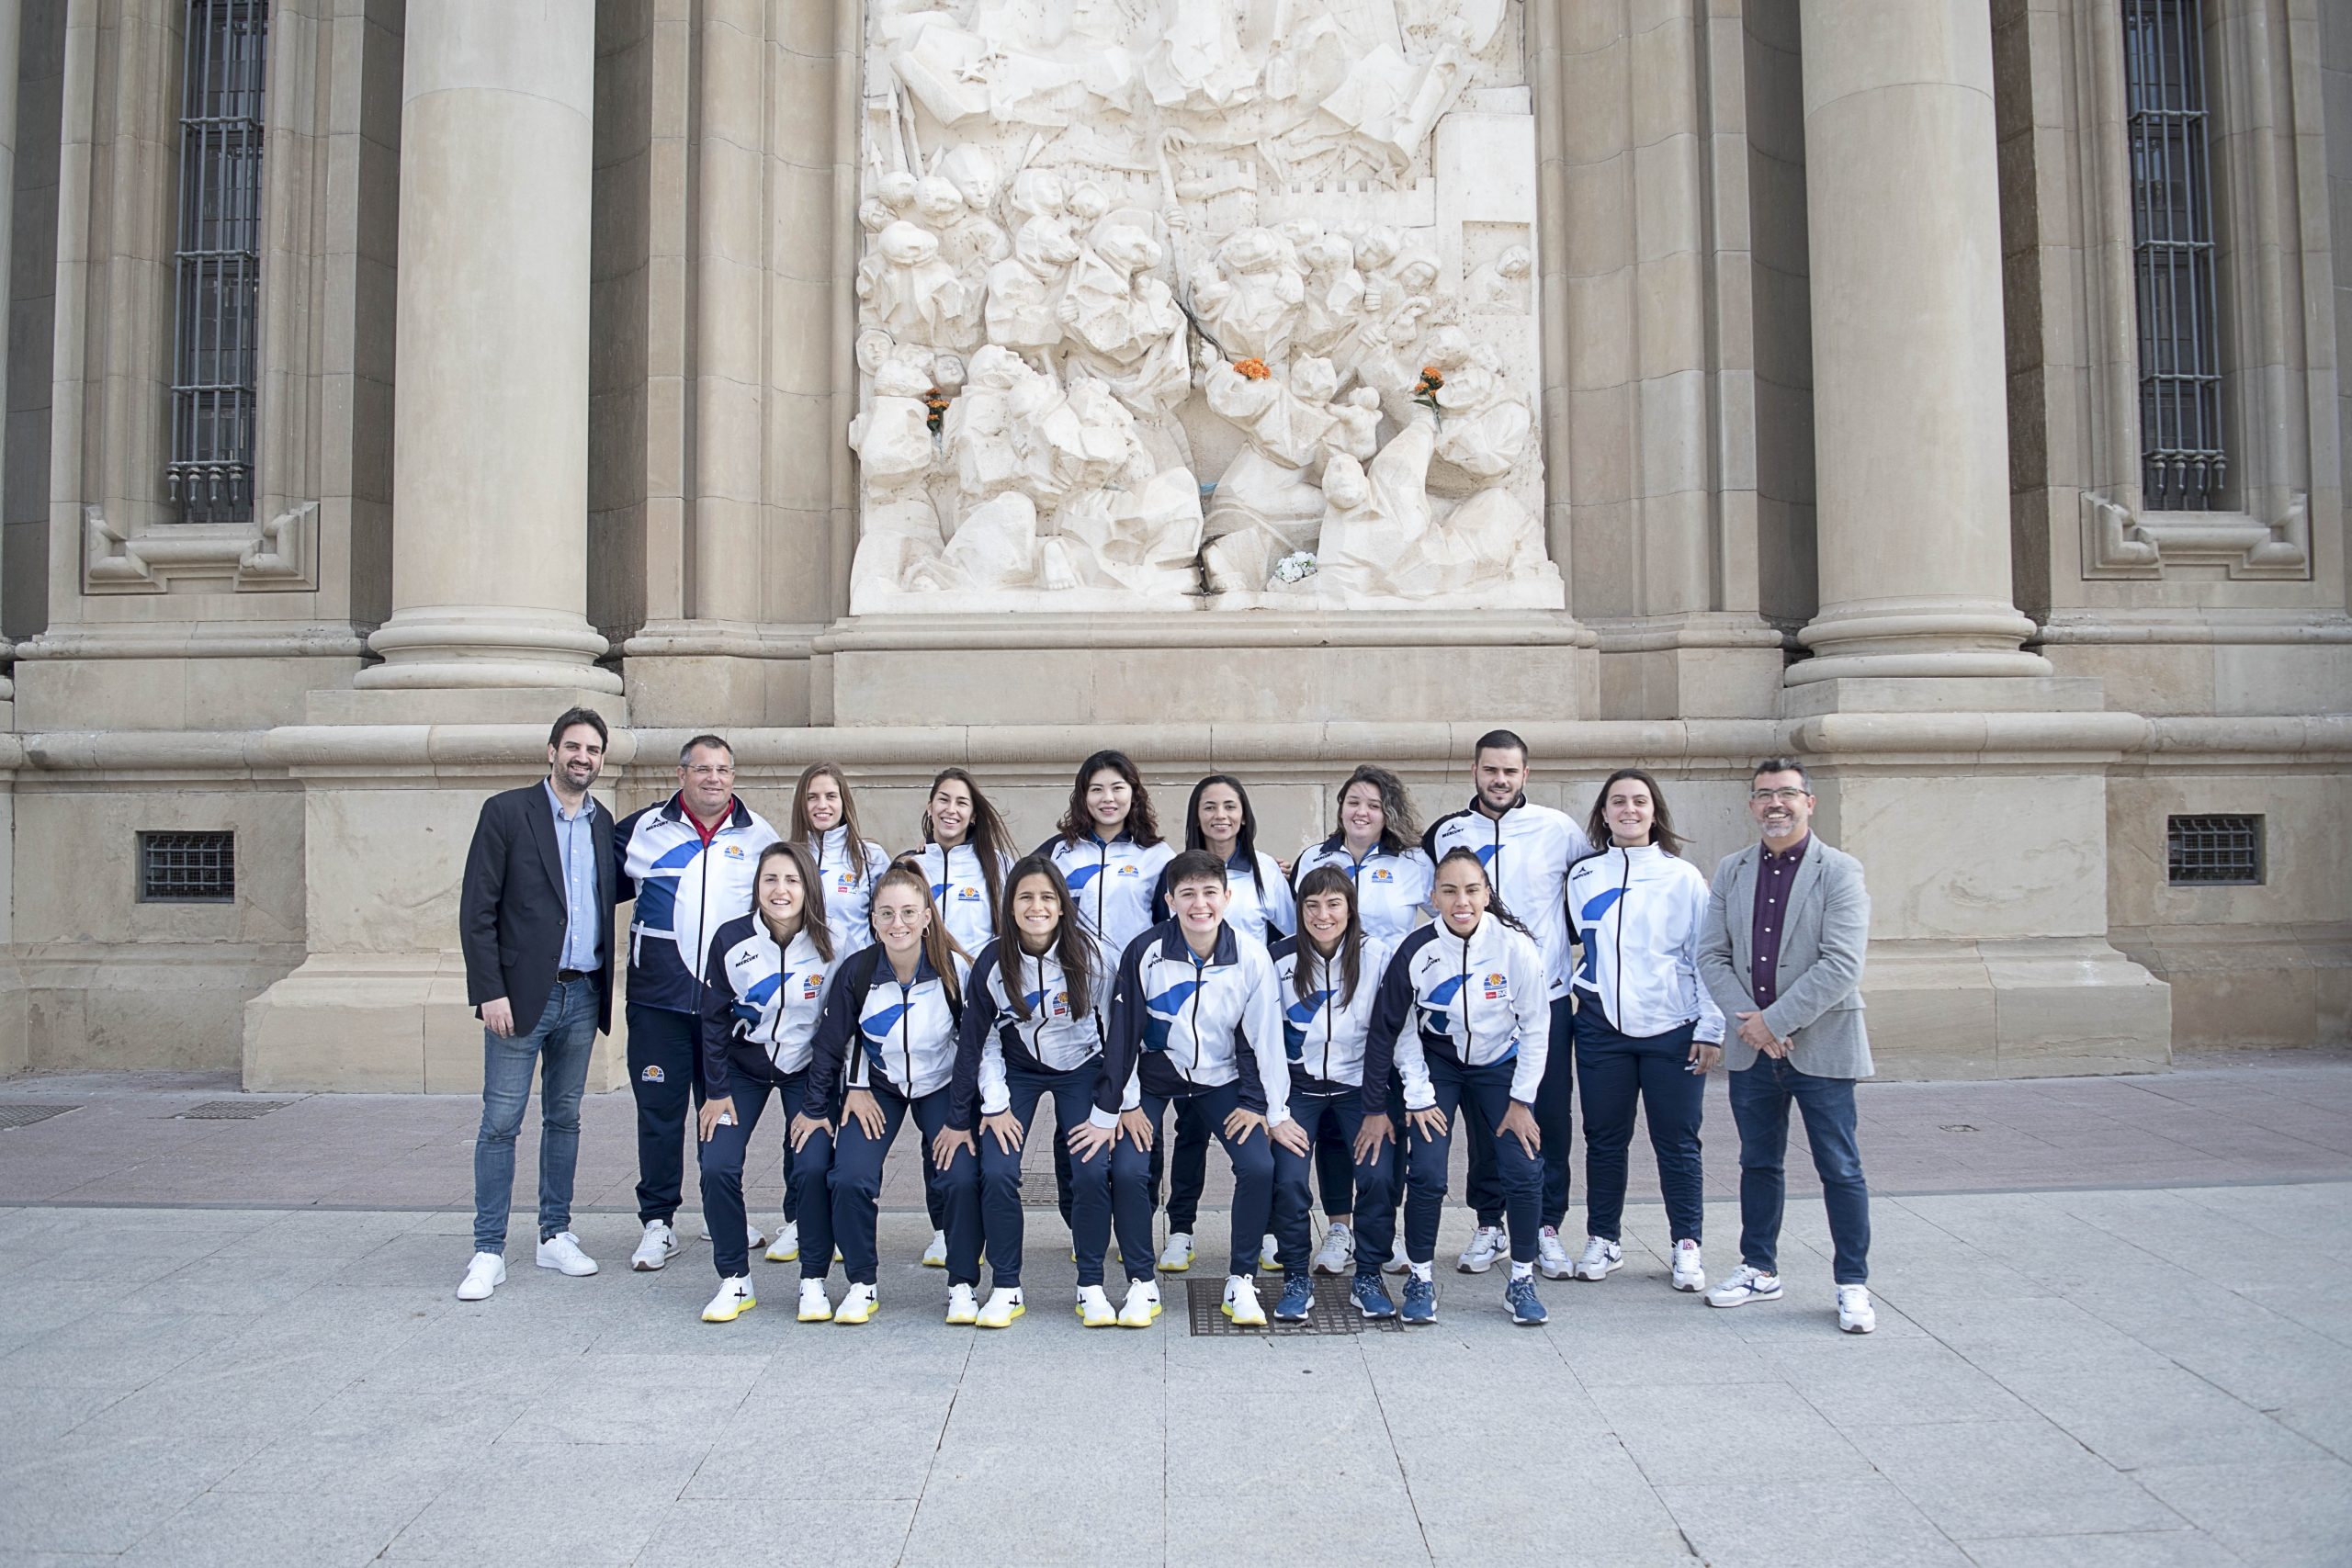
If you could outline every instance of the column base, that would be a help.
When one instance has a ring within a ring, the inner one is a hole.
[[[597,693],[618,694],[622,688],[619,674],[594,665],[609,645],[577,614],[493,606],[438,605],[398,612],[370,637],[369,645],[386,662],[360,671],[353,683],[359,689],[397,690],[576,686]]]
[[[1873,940],[1862,986],[1872,1053],[1880,1079],[1940,1079],[2098,1075],[2161,1071],[2171,1064],[2172,994],[2165,984],[2098,937],[1995,941]]]
[[[482,1079],[483,1028],[467,1002],[464,963],[458,953],[414,953],[380,954],[317,953],[244,1006],[243,1086],[252,1092],[373,1092],[480,1094]],[[589,1089],[598,1093],[621,1086],[627,1076],[620,998],[615,996],[615,1034],[598,1036],[590,1066]]]
[[[1784,679],[1791,687],[1838,678],[2001,677],[2051,674],[2051,665],[2041,656],[2022,651],[2020,645],[2036,635],[2036,625],[2007,604],[1930,598],[1899,598],[1852,602],[1826,608],[1797,637],[1815,657],[1790,666]]]

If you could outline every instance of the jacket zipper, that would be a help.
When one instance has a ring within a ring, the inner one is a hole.
[[[1615,910],[1614,953],[1614,974],[1616,1002],[1612,1022],[1622,1032],[1624,1028],[1624,1011],[1623,1006],[1623,938],[1630,885],[1630,851],[1620,849],[1623,866],[1620,895]]]
[[[1461,1065],[1465,1068],[1472,1066],[1474,1034],[1472,1021],[1472,997],[1469,977],[1470,973],[1469,953],[1471,939],[1476,933],[1475,926],[1473,932],[1461,938],[1462,951],[1459,994],[1462,999],[1462,1013],[1464,1027],[1464,1040]]]

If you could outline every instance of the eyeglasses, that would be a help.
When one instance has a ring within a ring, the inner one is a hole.
[[[735,770],[729,765],[701,765],[683,768],[682,772],[694,778],[725,778],[733,776]]]
[[[1804,789],[1792,787],[1764,789],[1752,791],[1750,799],[1757,804],[1769,804],[1776,802],[1786,804],[1795,804],[1809,798],[1809,792]]]

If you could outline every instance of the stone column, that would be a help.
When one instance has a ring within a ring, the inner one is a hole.
[[[1817,466],[1819,611],[1800,637],[1816,656],[1790,669],[1790,683],[1852,677],[2043,675],[2050,666],[2018,646],[2035,628],[2013,605],[1996,130],[1988,0],[1801,0]]]
[[[394,614],[370,640],[386,662],[358,674],[356,684],[378,689],[548,687],[618,692],[618,676],[592,667],[606,645],[585,620],[590,242],[594,7],[573,0],[410,0],[406,19],[401,135],[394,474]]]

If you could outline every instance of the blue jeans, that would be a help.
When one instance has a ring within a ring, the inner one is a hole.
[[[1361,1221],[1354,1227],[1356,1273],[1376,1275],[1394,1249],[1396,1146],[1392,1140],[1366,1163],[1353,1163],[1352,1143],[1363,1119],[1361,1092],[1353,1088],[1338,1094],[1306,1093],[1293,1088],[1288,1107],[1310,1140],[1310,1152],[1303,1156],[1275,1145],[1273,1224],[1286,1280],[1307,1278],[1311,1263],[1310,1171],[1320,1168],[1323,1150],[1335,1139],[1351,1153],[1350,1189],[1363,1199]]]
[[[743,1179],[747,1152],[771,1095],[780,1100],[788,1158],[790,1120],[803,1111],[807,1071],[788,1075],[778,1084],[744,1077],[739,1068],[733,1080],[731,1100],[737,1124],[718,1126],[700,1148],[699,1162],[703,1212],[712,1232],[713,1263],[721,1279],[747,1276],[750,1265]],[[802,1247],[817,1249],[830,1264],[832,1248],[830,1206],[810,1202],[800,1234]],[[831,1137],[821,1133],[811,1135],[810,1144],[824,1143],[829,1155]]]
[[[476,1251],[503,1254],[514,1178],[514,1144],[526,1110],[535,1067],[541,1070],[542,1126],[539,1155],[538,1239],[543,1241],[569,1230],[580,1125],[580,1107],[597,1025],[599,1004],[594,978],[591,976],[556,984],[532,1032],[506,1039],[484,1030],[483,1107],[474,1153],[476,1210],[474,1241]]]
[[[978,1132],[981,1221],[996,1288],[1020,1287],[1025,1225],[1021,1193],[1023,1151],[1003,1149],[983,1123]],[[1111,1228],[1110,1153],[1104,1149],[1087,1158],[1070,1157],[1073,1213],[1071,1225],[1079,1286],[1101,1285]],[[1024,1148],[1042,1098],[1054,1099],[1057,1140],[1089,1119],[1096,1079],[1096,1063],[1091,1062],[1065,1073],[1039,1075],[1007,1064],[1008,1111],[1023,1127]]]
[[[1447,1131],[1430,1137],[1407,1132],[1405,1221],[1408,1260],[1419,1265],[1432,1261],[1446,1185],[1452,1139],[1465,1121],[1473,1154],[1483,1145],[1503,1198],[1514,1262],[1532,1263],[1538,1255],[1538,1218],[1546,1175],[1541,1154],[1530,1155],[1516,1137],[1495,1132],[1510,1107],[1515,1061],[1507,1060],[1477,1067],[1463,1067],[1432,1054],[1427,1062],[1438,1109],[1445,1112]]]
[[[1648,1038],[1627,1036],[1610,1025],[1599,1005],[1588,1000],[1577,1007],[1574,1024],[1586,1149],[1588,1235],[1620,1241],[1631,1141],[1638,1100],[1655,1152],[1672,1240],[1702,1240],[1702,1124],[1705,1077],[1689,1071],[1689,1055],[1696,1027],[1692,1022]]]
[[[869,1137],[855,1117],[845,1117],[833,1139],[830,1174],[833,1239],[842,1253],[847,1280],[854,1284],[875,1284],[877,1278],[878,1196],[887,1153],[910,1113],[925,1145],[946,1125],[951,1090],[944,1087],[910,1102],[885,1087],[871,1090],[885,1117],[880,1137]],[[978,1162],[972,1152],[959,1150],[944,1169],[924,1165],[927,1200],[934,1191],[946,1218],[949,1283],[978,1285],[980,1245]],[[804,1278],[822,1278],[830,1267],[830,1249],[823,1267],[811,1275],[809,1242],[804,1227],[801,1243]]]
[[[1572,998],[1566,993],[1551,1001],[1547,1061],[1532,1109],[1541,1137],[1540,1163],[1544,1174],[1539,1205],[1540,1224],[1556,1228],[1564,1220],[1571,1191],[1570,1145],[1574,1122],[1573,1100],[1576,1063]],[[1483,1227],[1503,1224],[1507,1204],[1487,1146],[1475,1140],[1470,1146],[1467,1167],[1466,1199]]]
[[[1791,1103],[1800,1111],[1824,1193],[1833,1247],[1836,1283],[1866,1284],[1870,1227],[1867,1187],[1858,1149],[1855,1080],[1806,1075],[1787,1061],[1759,1055],[1751,1068],[1729,1074],[1730,1105],[1741,1141],[1742,1262],[1761,1271],[1777,1273],[1776,1252],[1785,1197],[1784,1164]]]
[[[1214,1135],[1225,1146],[1234,1172],[1228,1274],[1253,1275],[1260,1244],[1272,1214],[1274,1165],[1269,1138],[1261,1129],[1238,1141],[1225,1133],[1225,1121],[1239,1105],[1238,1080],[1184,1097],[1178,1104],[1204,1118]],[[1124,1139],[1113,1150],[1112,1186],[1114,1218],[1127,1273],[1132,1280],[1153,1278],[1150,1154]],[[1139,1107],[1153,1127],[1153,1144],[1158,1146],[1170,1100],[1145,1092]]]

